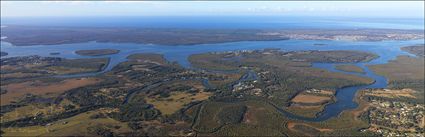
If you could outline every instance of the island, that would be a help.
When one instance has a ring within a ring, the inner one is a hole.
[[[52,52],[50,53],[48,54],[50,55],[60,55],[60,52]]]
[[[421,45],[417,45],[402,47],[401,49],[404,51],[406,51],[419,57],[425,57],[424,52],[425,45],[423,44],[419,44]]]
[[[75,52],[76,54],[84,56],[100,56],[107,55],[116,54],[120,52],[120,50],[112,49],[97,49],[95,50],[79,50]]]
[[[363,69],[357,66],[353,65],[337,65],[336,64],[335,69],[349,72],[364,73],[365,73]]]

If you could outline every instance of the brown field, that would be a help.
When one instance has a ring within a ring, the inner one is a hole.
[[[333,129],[323,128],[317,128],[305,123],[300,123],[288,122],[287,125],[290,130],[292,128],[296,125],[302,125],[311,127],[323,132],[326,131],[333,131]]]
[[[333,96],[335,92],[335,90],[326,90],[312,89],[308,89],[310,90],[306,90],[301,93],[306,94],[318,94],[322,95]],[[310,92],[312,93],[307,93]]]
[[[412,95],[417,91],[415,91],[411,89],[403,89],[399,90],[387,89],[381,89],[377,90],[374,90],[366,92],[365,91],[365,95],[376,96],[390,98],[406,97],[411,98],[416,98],[416,96]]]
[[[118,126],[118,129],[110,128],[114,133],[130,132],[131,130],[126,124],[112,119],[113,118],[108,118],[90,119],[89,117],[94,114],[98,113],[102,113],[107,110],[99,109],[101,110],[97,110],[86,112],[87,113],[82,113],[73,117],[53,122],[48,126],[34,126],[15,128],[1,128],[4,133],[2,136],[95,136],[95,134],[91,133],[86,129],[89,127],[93,127],[97,126],[106,127],[111,127]]]
[[[325,102],[331,100],[331,97],[322,96],[310,95],[300,94],[296,96],[292,99],[292,102],[299,103],[318,103]]]
[[[295,105],[291,105],[291,106],[286,108],[286,112],[287,111],[294,114],[306,117],[310,117],[312,118],[316,117],[316,114],[322,111],[324,107],[324,105],[307,106]]]
[[[9,91],[5,94],[1,94],[1,105],[5,105],[10,103],[15,100],[27,94],[39,95],[43,95],[48,93],[52,93],[59,94],[71,89],[72,89],[85,86],[94,84],[99,82],[102,80],[95,78],[83,78],[79,79],[69,79],[58,82],[50,83],[44,83],[40,81],[35,81],[9,84],[2,87],[2,89]]]
[[[213,93],[207,92],[201,92],[194,94],[195,95],[189,93],[183,92],[172,92],[169,97],[165,98],[160,98],[156,97],[152,98],[153,97],[147,97],[146,99],[147,103],[154,105],[155,108],[161,111],[162,114],[168,115],[173,113],[180,109],[185,105],[193,101],[199,101],[208,99],[212,94]]]
[[[334,95],[334,91],[324,90],[320,90],[319,94],[330,95]]]
[[[16,72],[18,73],[13,73],[1,74],[1,78],[3,79],[14,78],[24,78],[29,77],[42,76],[42,74],[38,73],[28,73]]]
[[[16,67],[9,65],[1,65],[0,68],[1,70],[6,71],[12,71],[18,69]]]
[[[65,111],[64,107],[63,106],[67,105],[71,105],[69,104],[76,106],[78,109],[78,106],[77,106],[70,101],[66,99],[64,99],[58,104],[53,104],[49,106],[40,104],[32,104],[21,107],[19,107],[10,112],[4,113],[1,117],[0,115],[0,120],[1,122],[5,122],[15,120],[26,117],[36,116],[38,114],[42,114],[45,116],[56,115],[54,114],[60,113]]]
[[[51,73],[56,74],[72,74],[86,72],[93,72],[98,71],[98,68],[76,68],[60,66],[50,66],[52,67],[47,67],[46,70],[47,70]]]

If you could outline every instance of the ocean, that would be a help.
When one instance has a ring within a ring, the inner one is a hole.
[[[352,29],[373,28],[396,29],[424,29],[424,18],[381,18],[341,17],[318,17],[296,16],[137,16],[139,17],[131,16],[126,17],[1,17],[1,26],[13,25],[36,26],[52,26],[75,27],[105,27],[156,28],[185,28],[208,29]]]

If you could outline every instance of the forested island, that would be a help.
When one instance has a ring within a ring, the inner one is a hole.
[[[98,49],[94,50],[79,50],[75,52],[76,54],[84,56],[96,56],[109,55],[119,53],[119,50],[113,49]]]

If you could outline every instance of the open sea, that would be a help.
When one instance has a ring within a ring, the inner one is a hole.
[[[350,18],[344,17],[327,17],[285,16],[142,16],[140,17],[24,17],[13,17],[1,18],[1,25],[20,25],[43,26],[56,26],[79,27],[127,27],[150,28],[191,28],[214,29],[295,29],[346,29],[375,28],[398,29],[424,29],[424,18],[366,18],[354,17]]]

